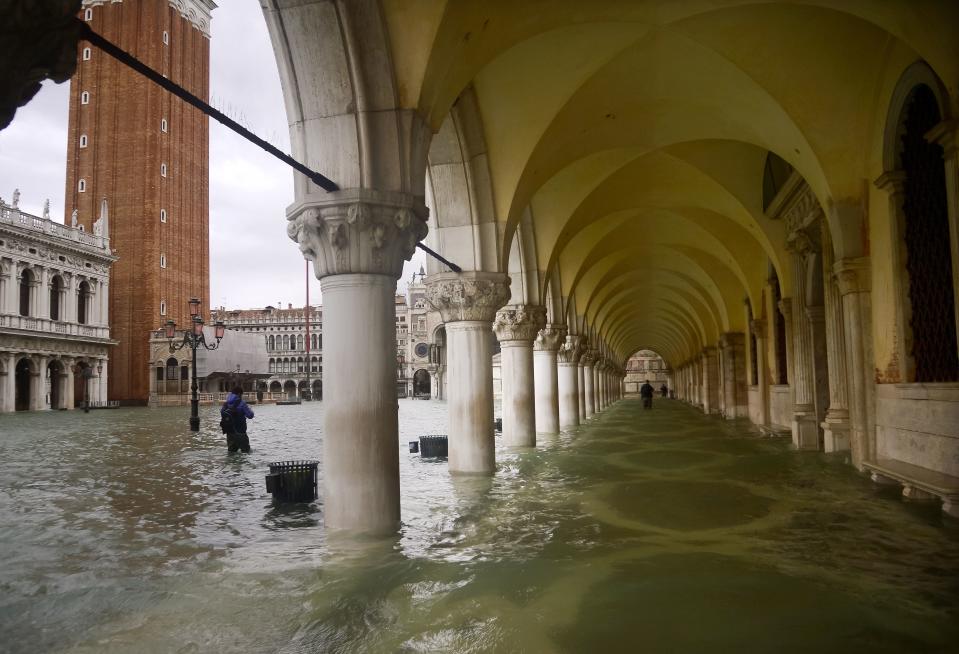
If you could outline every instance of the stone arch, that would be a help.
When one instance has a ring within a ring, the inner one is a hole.
[[[58,272],[51,277],[49,285],[49,318],[56,321],[62,320],[62,300],[64,293],[64,284],[63,279]]]
[[[34,376],[38,374],[36,367],[36,363],[32,357],[24,355],[17,359],[14,369],[15,397],[15,411],[28,411],[35,405],[36,399],[34,396],[35,390],[33,380]]]

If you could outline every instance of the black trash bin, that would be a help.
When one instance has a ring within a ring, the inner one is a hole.
[[[274,502],[309,502],[317,499],[317,475],[318,461],[302,460],[304,461],[293,461],[273,462],[269,464],[270,473],[266,477],[266,490],[273,495]]]
[[[421,456],[426,458],[441,457],[448,457],[448,437],[445,435],[431,435],[429,436],[420,436],[419,441]]]

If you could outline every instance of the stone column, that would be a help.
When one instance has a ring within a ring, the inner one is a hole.
[[[789,235],[787,245],[792,254],[794,293],[789,322],[791,326],[793,350],[792,355],[792,374],[790,378],[793,394],[792,442],[797,449],[815,450],[819,447],[818,427],[813,394],[813,384],[814,380],[812,336],[806,312],[806,299],[807,257],[813,250],[814,246],[805,230],[798,229]]]
[[[534,447],[536,442],[536,428],[534,398],[533,357],[533,341],[545,325],[546,311],[544,307],[529,305],[507,305],[496,313],[493,328],[501,347],[503,434],[506,445],[516,447]]]
[[[75,359],[71,358],[64,358],[62,361],[64,368],[64,388],[63,399],[64,407],[69,410],[73,410],[75,402],[74,391],[74,371]],[[151,375],[151,380],[153,379],[153,375]]]
[[[582,396],[583,396],[585,405],[585,416],[586,420],[595,414],[594,394],[594,381],[593,370],[597,355],[596,350],[589,349],[584,355],[582,359],[584,384]]]
[[[30,410],[36,411],[48,408],[46,400],[47,367],[49,360],[46,356],[35,356],[33,359],[34,364],[38,367],[38,371],[33,373],[31,378],[32,386],[31,393]]]
[[[586,353],[585,348],[579,358],[577,369],[578,412],[580,424],[584,423],[587,417],[585,396],[586,398],[585,365],[583,359]],[[584,348],[586,347],[584,340]]]
[[[108,400],[108,360],[100,359],[96,363],[101,370],[98,377],[97,384],[97,391],[96,398],[99,402],[104,403]]]
[[[722,387],[724,395],[723,403],[726,419],[748,416],[748,405],[745,348],[745,337],[742,333],[734,332],[728,332],[721,335],[720,344],[722,355],[722,367],[720,371],[723,379]]]
[[[703,349],[702,358],[702,393],[703,411],[707,414],[714,414],[719,412],[718,372],[717,351],[714,346],[709,346]]]
[[[510,294],[508,276],[498,273],[464,272],[433,275],[427,281],[427,301],[440,313],[446,325],[449,420],[449,469],[452,473],[493,474],[495,463],[493,416],[492,349],[492,324],[497,310],[507,302]]]
[[[828,375],[829,375],[829,406],[822,427],[824,431],[824,448],[825,452],[845,451],[850,449],[850,425],[848,403],[848,375],[846,365],[846,351],[842,312],[842,299],[831,266],[825,277],[825,319]]]
[[[581,421],[580,406],[579,372],[580,368],[579,363],[583,350],[582,345],[583,337],[576,335],[569,335],[557,352],[558,366],[559,422],[561,428],[565,429],[579,425]]]
[[[0,394],[0,412],[13,412],[15,409],[15,394],[16,368],[17,358],[16,354],[11,352],[6,354],[4,363],[5,373],[0,380],[0,387],[2,387],[2,394]]]
[[[602,359],[597,358],[593,365],[593,411],[594,415],[599,413],[603,410],[602,401],[602,393],[601,380],[603,363]]]
[[[755,319],[750,322],[749,328],[756,339],[756,351],[757,387],[760,403],[760,425],[768,426],[770,422],[769,389],[769,372],[766,361],[767,353],[766,347],[767,325],[765,320]]]
[[[557,434],[560,430],[560,412],[557,355],[560,345],[564,341],[566,330],[565,325],[548,325],[540,330],[534,343],[534,369],[535,415],[536,431],[545,434]]]
[[[412,195],[353,189],[305,196],[287,210],[287,232],[307,259],[313,261],[315,275],[321,282],[324,305],[324,438],[323,442],[324,518],[327,528],[379,534],[394,533],[400,522],[395,323],[395,288],[405,260],[412,256],[416,242],[426,236],[426,207]]]
[[[849,378],[850,444],[853,464],[861,471],[863,462],[875,460],[874,428],[873,419],[875,406],[874,387],[874,360],[873,356],[870,273],[868,257],[838,260],[834,266],[842,302],[842,312],[847,359],[846,364]]]

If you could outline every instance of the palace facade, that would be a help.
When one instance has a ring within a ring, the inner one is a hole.
[[[0,199],[0,412],[78,408],[86,401],[93,406],[106,405],[112,346],[117,345],[110,335],[109,318],[110,269],[116,259],[112,252],[105,218],[98,222],[95,233],[49,220],[48,210],[43,217],[27,214],[18,208],[19,192],[14,192],[14,206],[8,206]]]

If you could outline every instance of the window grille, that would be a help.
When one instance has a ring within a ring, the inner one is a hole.
[[[914,91],[905,111],[901,153],[902,168],[906,174],[903,197],[903,211],[905,218],[906,269],[908,276],[912,336],[911,353],[915,367],[915,382],[942,382],[959,381],[953,282],[943,149],[939,144],[927,141],[924,135],[941,121],[936,97],[928,86],[920,85]]]

